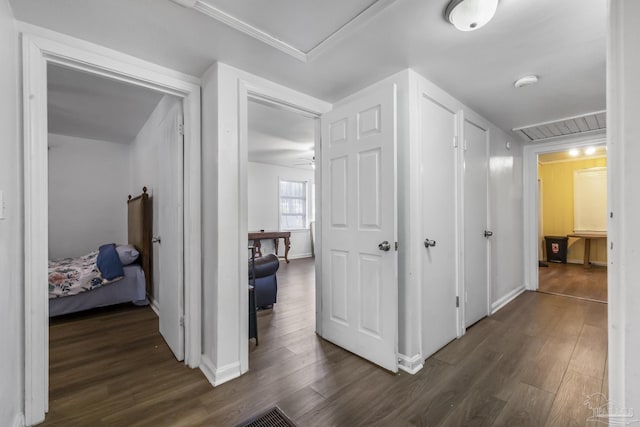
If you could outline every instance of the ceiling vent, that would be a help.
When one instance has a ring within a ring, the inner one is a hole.
[[[536,124],[512,129],[513,131],[522,135],[528,140],[532,142],[546,139],[564,136],[573,135],[601,130],[606,128],[606,111],[600,111],[559,120]]]

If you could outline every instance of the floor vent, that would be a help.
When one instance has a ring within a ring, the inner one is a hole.
[[[236,427],[297,427],[278,407],[274,407],[237,425]]]
[[[606,111],[599,111],[582,115],[559,120],[536,124],[512,129],[513,131],[521,134],[527,139],[532,142],[551,138],[590,132],[598,131],[606,128]]]

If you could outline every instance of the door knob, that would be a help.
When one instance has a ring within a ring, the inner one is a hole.
[[[485,230],[484,233],[484,237],[489,237],[493,236],[493,232],[491,231]]]
[[[160,236],[156,236],[152,238],[152,243],[159,243],[160,245],[161,241],[161,237]]]
[[[427,238],[424,240],[424,244],[425,248],[434,247],[436,246],[436,241],[434,240],[430,240]]]
[[[391,247],[390,243],[387,241],[382,241],[378,246],[379,250],[384,251],[389,251]]]

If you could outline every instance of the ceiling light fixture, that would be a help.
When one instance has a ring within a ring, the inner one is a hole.
[[[577,157],[580,153],[578,149],[574,148],[569,150],[569,155],[573,157]]]
[[[587,155],[591,155],[595,154],[596,150],[596,148],[591,146],[585,149],[585,154]]]
[[[481,28],[491,20],[495,14],[498,4],[498,0],[452,0],[448,5],[445,11],[445,18],[460,31],[472,31]]]
[[[538,83],[539,79],[539,77],[535,75],[528,75],[530,76],[525,76],[521,78],[520,78],[513,83],[516,88],[520,88],[526,86],[532,85]]]

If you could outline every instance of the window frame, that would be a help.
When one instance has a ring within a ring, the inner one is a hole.
[[[310,228],[310,213],[309,187],[310,181],[303,179],[294,179],[279,177],[278,180],[278,227],[279,231],[308,231]],[[283,196],[287,199],[297,200],[304,199],[304,215],[303,219],[304,223],[304,228],[283,228],[282,223],[282,219],[283,215],[292,216],[300,216],[300,214],[293,214],[283,213],[281,203],[283,198],[281,186],[282,182],[290,183],[303,184],[304,192],[304,197],[299,197]]]

